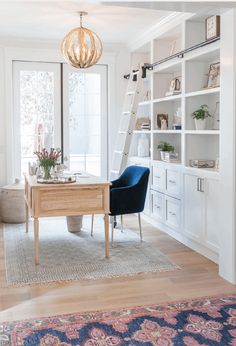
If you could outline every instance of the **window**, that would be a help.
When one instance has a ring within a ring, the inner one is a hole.
[[[107,177],[107,71],[105,66],[96,66],[86,70],[76,70],[63,63],[63,73],[61,77],[61,64],[54,63],[14,62],[14,117],[15,165],[15,176],[21,176],[28,168],[28,162],[35,161],[34,151],[52,147],[58,147],[63,148],[64,155],[69,159],[65,163],[71,171],[86,171],[97,176]],[[63,95],[63,109],[61,109],[61,95]],[[63,77],[63,83],[60,82]]]

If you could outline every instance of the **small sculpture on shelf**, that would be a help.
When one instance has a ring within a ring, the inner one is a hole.
[[[172,128],[174,130],[181,130],[182,128],[182,112],[181,107],[178,107],[178,108],[175,113],[173,117],[173,121]]]
[[[157,147],[158,150],[160,150],[160,157],[162,161],[174,163],[175,162],[179,162],[178,157],[178,153],[175,152],[175,147],[169,143],[164,141],[161,141]]]
[[[144,103],[146,101],[150,101],[151,99],[151,90],[147,90],[144,97]]]
[[[181,76],[177,77],[175,77],[175,78],[171,80],[170,84],[169,89],[166,93],[165,96],[170,96],[177,95],[181,93]]]

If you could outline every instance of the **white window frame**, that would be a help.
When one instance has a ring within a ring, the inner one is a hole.
[[[45,71],[54,73],[54,130],[54,145],[56,148],[61,146],[61,92],[60,87],[61,83],[60,78],[60,64],[56,63],[32,62],[24,62],[14,61],[13,66],[13,110],[14,114],[13,131],[13,144],[14,166],[15,176],[19,178],[22,176],[21,167],[21,135],[20,131],[21,129],[20,122],[21,124],[20,103],[20,71]]]
[[[73,72],[88,73],[95,73],[100,74],[101,78],[101,177],[107,180],[108,174],[108,125],[107,89],[107,66],[99,64],[89,68],[85,69],[79,70],[67,64],[63,64],[63,152],[64,156],[69,157],[69,105],[68,101],[69,97],[69,89],[68,87],[69,73]]]

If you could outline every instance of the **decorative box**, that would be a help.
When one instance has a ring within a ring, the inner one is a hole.
[[[206,160],[197,159],[193,160],[190,160],[189,163],[190,167],[201,168],[214,168],[215,166],[215,161],[213,160]]]

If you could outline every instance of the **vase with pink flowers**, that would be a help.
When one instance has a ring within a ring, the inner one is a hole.
[[[59,163],[59,159],[61,156],[61,150],[52,148],[49,151],[45,148],[41,150],[43,151],[37,151],[33,153],[37,156],[39,162],[39,166],[42,170],[43,180],[48,180],[52,179],[51,172],[52,168],[53,168]]]

